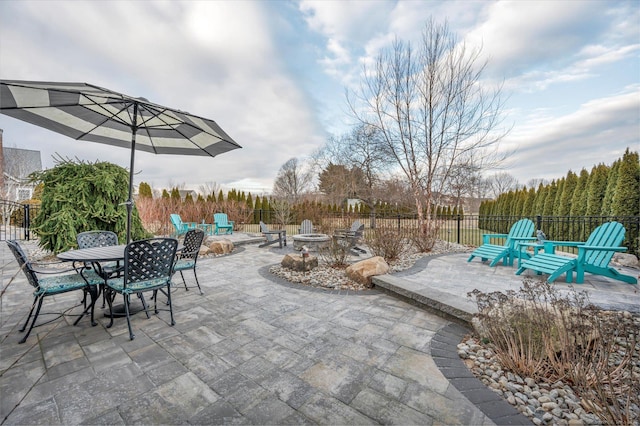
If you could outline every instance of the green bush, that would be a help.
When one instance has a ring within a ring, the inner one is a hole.
[[[67,160],[60,160],[56,166],[38,174],[34,179],[44,183],[40,210],[34,220],[33,230],[40,238],[40,246],[45,249],[57,253],[77,247],[76,242],[76,235],[81,232],[92,230],[107,230],[115,232],[121,241],[126,241],[127,209],[123,203],[127,200],[129,180],[129,174],[124,168],[107,162],[98,162],[92,163]],[[151,236],[143,227],[136,208],[132,213],[132,223],[131,236],[132,240],[146,238]]]

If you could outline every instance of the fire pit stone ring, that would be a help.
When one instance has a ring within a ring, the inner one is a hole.
[[[313,234],[300,234],[292,236],[293,240],[293,246],[295,250],[301,251],[304,245],[310,251],[317,251],[322,248],[328,246],[331,239],[331,237],[326,234],[311,233]]]

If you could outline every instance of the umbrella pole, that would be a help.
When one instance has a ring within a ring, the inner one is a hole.
[[[132,201],[133,193],[134,165],[135,153],[135,129],[132,138],[130,165],[129,187],[128,194],[128,198],[126,202],[127,214],[126,240],[128,245],[131,239],[131,229],[132,217],[133,199]]]
[[[127,244],[129,244],[131,237],[132,207],[133,209],[133,188],[134,170],[135,150],[137,127],[137,122],[138,104],[134,103],[134,108],[132,128],[132,134],[131,149],[130,162],[129,183],[128,198],[126,202],[127,214],[126,239]]]

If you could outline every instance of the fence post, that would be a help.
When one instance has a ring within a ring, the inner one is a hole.
[[[536,222],[537,230],[541,230],[543,228],[541,227],[542,221],[542,217],[541,215],[537,215],[536,218]]]
[[[398,231],[400,231],[401,227],[401,217],[399,213],[397,216],[397,221]]]
[[[25,238],[28,242],[30,239],[30,205],[28,204],[24,204],[24,222]]]
[[[460,214],[458,214],[457,217],[457,244],[460,244],[461,238],[461,222],[462,218]]]

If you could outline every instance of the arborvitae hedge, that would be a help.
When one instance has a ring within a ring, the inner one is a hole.
[[[640,170],[639,157],[637,152],[631,152],[627,149],[620,163],[618,170],[615,188],[612,198],[611,209],[611,214],[617,216],[637,216],[640,212],[640,202],[639,198],[640,190]]]
[[[622,158],[615,161],[610,168],[602,163],[593,167],[590,173],[583,169],[578,176],[570,170],[566,176],[545,185],[540,184],[537,189],[511,191],[502,194],[494,200],[483,202],[480,208],[480,215],[533,217],[538,215],[551,216],[640,216],[640,162],[638,152],[631,152],[628,148]]]

